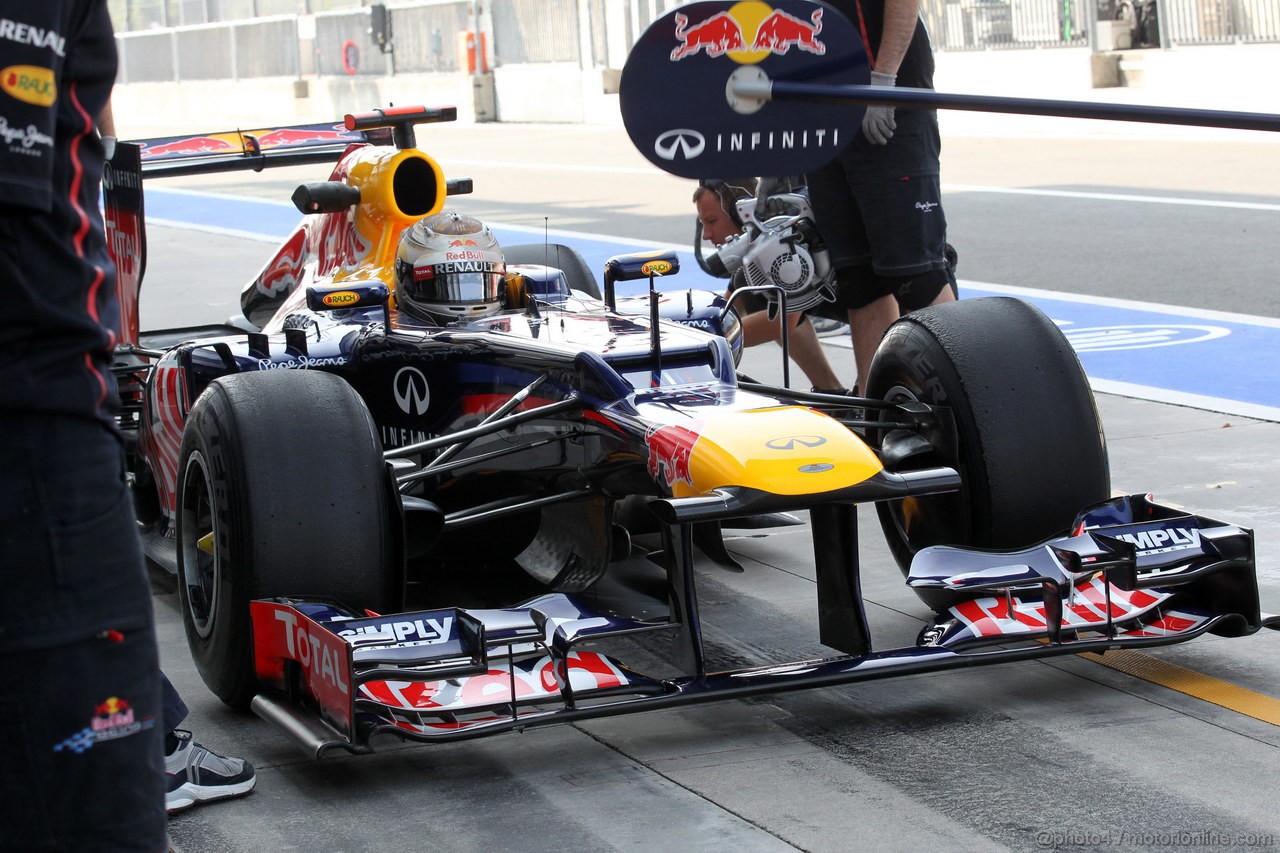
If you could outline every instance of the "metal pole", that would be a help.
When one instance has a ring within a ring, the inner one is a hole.
[[[473,0],[472,7],[472,28],[474,44],[472,71],[473,80],[479,77],[485,60],[485,53],[481,41],[481,11],[480,0]]]
[[[1280,115],[1262,113],[1028,98],[941,93],[933,90],[904,87],[889,88],[849,85],[845,86],[761,80],[742,80],[732,84],[733,93],[742,98],[762,100],[795,100],[842,104],[877,104],[912,109],[939,109],[1037,115],[1267,131],[1280,131]]]

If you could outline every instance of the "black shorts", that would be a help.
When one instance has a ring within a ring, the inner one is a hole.
[[[936,271],[945,271],[946,220],[941,203],[939,168],[940,139],[935,112],[900,109],[896,114],[897,130],[887,146],[869,144],[860,132],[834,161],[807,175],[809,193],[819,231],[828,246],[835,269],[865,267],[880,280],[885,293],[899,289],[892,279],[908,279]],[[873,301],[874,295],[841,293],[841,303],[853,307]],[[866,285],[870,278],[841,276],[839,291]]]
[[[0,797],[7,818],[0,830],[0,850],[163,850],[166,828],[162,743],[164,731],[161,685],[150,594],[123,465],[120,441],[104,424],[88,418],[0,413],[0,586],[0,713],[7,731],[0,745]]]

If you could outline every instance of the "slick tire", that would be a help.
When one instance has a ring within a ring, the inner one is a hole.
[[[946,408],[954,422],[954,432],[943,422],[925,434],[934,452],[909,458],[902,467],[945,465],[958,469],[963,482],[959,492],[879,503],[876,507],[889,548],[905,576],[916,552],[929,545],[945,544],[992,549],[1023,548],[1066,531],[1079,509],[1110,497],[1108,458],[1099,415],[1085,373],[1065,336],[1042,312],[1021,300],[999,297],[961,300],[911,313],[891,326],[879,346],[869,372],[868,397],[892,401],[910,399]],[[923,602],[940,613],[962,599],[950,592],[916,590]]]
[[[358,611],[397,612],[402,602],[403,570],[398,537],[393,534],[393,496],[374,423],[363,401],[347,382],[337,376],[317,371],[283,371],[235,374],[217,379],[196,399],[186,424],[179,457],[177,532],[178,588],[186,635],[197,668],[209,689],[228,705],[245,709],[257,691],[249,601],[283,595],[331,598]]]
[[[576,249],[560,244],[528,244],[503,248],[504,261],[509,264],[543,265],[563,270],[571,290],[583,293],[597,300],[602,298],[600,286],[586,261]]]

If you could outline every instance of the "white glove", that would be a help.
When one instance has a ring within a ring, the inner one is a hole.
[[[894,116],[895,110],[889,106],[869,105],[866,110],[862,123],[862,131],[869,142],[878,145],[885,145],[892,137],[896,128],[896,124]],[[892,87],[896,84],[896,75],[873,71],[870,75],[870,82],[871,86]]]
[[[117,139],[113,136],[105,136],[101,137],[104,153],[104,160],[108,161],[113,158],[116,146]]]

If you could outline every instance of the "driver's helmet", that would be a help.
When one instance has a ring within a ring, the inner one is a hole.
[[[395,268],[397,305],[408,313],[428,322],[441,323],[493,314],[504,308],[504,289],[505,261],[499,245],[490,228],[478,219],[452,211],[445,211],[416,222],[402,234],[398,247]]]

